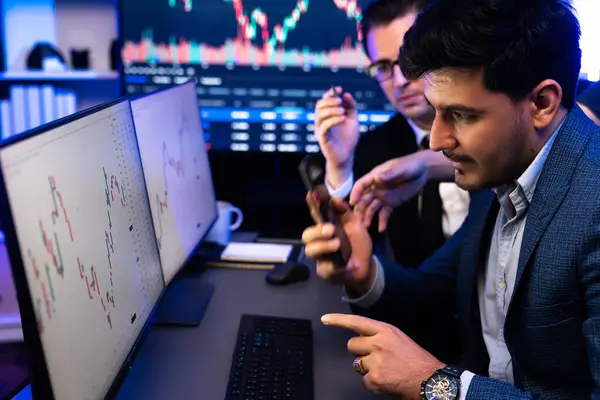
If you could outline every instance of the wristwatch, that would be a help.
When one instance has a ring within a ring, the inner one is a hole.
[[[438,370],[428,379],[422,382],[421,389],[421,400],[455,400],[459,398],[460,394],[460,377],[464,369],[453,366],[447,366]]]

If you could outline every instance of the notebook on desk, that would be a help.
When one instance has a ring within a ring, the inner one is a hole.
[[[213,251],[204,254],[204,264],[209,267],[244,269],[267,270],[273,269],[276,264],[284,263],[291,259],[294,260],[299,260],[302,254],[302,246],[300,245],[269,243],[262,243],[252,242],[248,243],[232,242],[218,251]]]
[[[250,243],[232,242],[227,245],[221,254],[221,259],[226,261],[243,262],[274,263],[283,263],[287,261],[292,251],[294,246],[290,244],[264,243],[260,243],[254,242]]]

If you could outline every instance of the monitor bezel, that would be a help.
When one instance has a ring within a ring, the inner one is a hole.
[[[198,254],[199,250],[212,228],[218,220],[219,216],[218,200],[217,199],[212,170],[212,166],[210,164],[208,150],[204,149],[209,165],[211,178],[212,188],[215,199],[214,206],[215,214],[207,229],[202,236],[201,236],[192,250],[186,257],[169,283],[165,281],[165,285],[167,286],[184,270],[186,265],[189,265],[196,255]],[[133,114],[133,102],[147,97],[174,89],[181,86],[190,85],[194,88],[194,92],[195,94],[196,84],[194,77],[190,77],[187,81],[179,84],[173,84],[145,94],[129,98],[130,106]],[[198,107],[197,105],[198,116],[201,128],[202,130],[202,118]],[[152,213],[152,204],[148,193],[149,206]],[[137,127],[136,129],[136,138],[138,142],[138,151],[139,149],[139,139],[137,139]],[[140,160],[142,158],[140,150]],[[163,272],[163,280],[164,278],[164,270]]]
[[[5,236],[5,241],[18,300],[29,371],[29,383],[31,387],[32,398],[40,398],[54,400],[55,396],[41,338],[37,328],[37,323],[34,307],[19,243],[5,181],[4,171],[0,167],[0,219]],[[0,142],[0,150],[37,136],[103,110],[126,102],[131,113],[130,99],[123,97],[119,98],[97,105],[51,122]],[[165,293],[166,287],[161,264],[161,274],[163,287],[152,309],[139,334],[135,339],[116,376],[103,399],[111,399],[115,398],[132,365],[141,344],[149,332],[155,312]],[[138,155],[141,163],[141,156],[138,143]],[[158,252],[158,247],[155,240],[155,245]],[[137,144],[137,132],[135,138]],[[0,163],[2,158],[0,151]]]

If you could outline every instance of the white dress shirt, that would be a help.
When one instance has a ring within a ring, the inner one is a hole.
[[[540,174],[561,124],[538,154],[532,163],[515,183],[494,189],[501,207],[495,223],[485,270],[478,277],[478,299],[483,337],[490,360],[488,371],[490,377],[514,384],[512,360],[504,339],[504,328],[508,307],[513,293],[527,211],[531,202]],[[351,298],[345,293],[343,299],[360,307],[367,308],[373,305],[381,296],[385,287],[384,271],[378,259],[374,256],[377,269],[374,284],[366,294],[358,298]],[[469,386],[474,374],[468,370],[461,374],[461,389],[460,400],[465,400]]]
[[[459,188],[456,184],[448,182],[439,183],[439,190],[443,208],[442,227],[445,237],[448,238],[454,234],[461,226],[468,212],[469,200],[470,200],[469,193]],[[327,188],[331,197],[346,198],[351,192],[354,182],[354,177],[352,173],[349,178],[337,189],[333,189],[329,184],[327,180],[325,180]],[[429,135],[429,132],[422,129],[415,125],[411,120],[407,120],[414,132],[417,144],[420,144],[425,137]]]

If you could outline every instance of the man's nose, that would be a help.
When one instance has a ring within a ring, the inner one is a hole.
[[[457,143],[453,135],[453,131],[451,126],[444,122],[437,112],[433,122],[429,139],[430,141],[430,149],[434,151],[451,150],[456,147]]]
[[[401,89],[407,86],[408,82],[402,73],[398,65],[394,65],[393,72],[393,78],[394,86]]]

